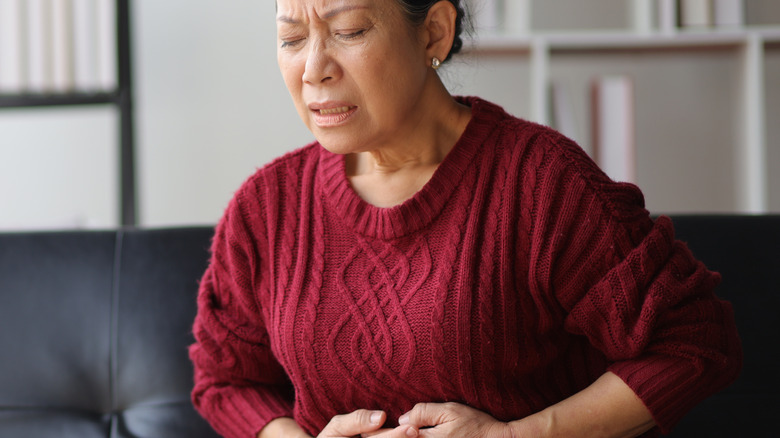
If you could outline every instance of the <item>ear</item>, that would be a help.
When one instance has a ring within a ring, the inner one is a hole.
[[[457,11],[454,5],[450,1],[444,0],[440,0],[429,9],[424,26],[427,38],[426,53],[427,61],[434,57],[444,61],[452,47],[455,35]]]

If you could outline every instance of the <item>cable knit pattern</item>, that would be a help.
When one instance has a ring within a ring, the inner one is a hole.
[[[314,143],[270,163],[248,179],[233,198],[215,232],[211,263],[201,282],[191,355],[196,371],[193,403],[220,433],[229,438],[251,438],[275,417],[290,416],[314,435],[335,415],[361,408],[386,410],[390,427],[417,402],[461,402],[506,421],[522,418],[580,391],[609,369],[625,380],[649,408],[662,430],[668,431],[692,406],[734,380],[741,366],[741,352],[730,306],[712,293],[720,278],[696,261],[685,245],[675,240],[670,219],[651,220],[636,186],[610,181],[575,144],[550,129],[508,116],[501,108],[476,98],[461,98],[474,114],[464,134],[425,186],[409,200],[394,208],[379,208],[366,203],[351,189],[342,158]]]

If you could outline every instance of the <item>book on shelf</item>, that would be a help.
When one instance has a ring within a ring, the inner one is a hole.
[[[663,34],[671,34],[675,32],[678,25],[678,7],[677,0],[657,0],[656,5],[657,10],[658,30]]]
[[[706,28],[710,27],[729,28],[736,28],[745,25],[745,4],[744,0],[679,0],[679,18],[680,26],[686,28]]]
[[[53,61],[52,12],[49,3],[45,0],[26,0],[27,30],[27,91],[34,93],[47,93],[53,91]]]
[[[0,0],[0,93],[7,95],[32,94],[50,94],[110,92],[116,89],[118,82],[116,21],[117,17],[115,0]]]
[[[577,142],[581,141],[575,117],[575,113],[572,102],[569,88],[563,83],[559,81],[552,81],[550,88],[551,116],[550,118],[552,127],[569,138]]]
[[[744,26],[745,22],[745,6],[743,0],[713,0],[713,6],[714,10],[713,19],[713,24],[717,27],[727,28],[729,27],[736,28]]]
[[[527,35],[530,31],[530,16],[531,0],[468,0],[467,5],[472,15],[474,28],[478,34],[487,35],[500,33],[511,35]]]
[[[98,44],[97,55],[98,60],[97,65],[97,87],[103,91],[113,91],[117,86],[117,40],[116,25],[117,19],[116,4],[115,0],[98,0],[97,5],[97,42]]]
[[[58,93],[65,93],[70,92],[74,89],[73,43],[72,0],[57,0],[52,3],[52,32],[53,52],[52,56],[53,60],[53,90]]]
[[[629,76],[616,75],[599,77],[594,79],[591,86],[592,124],[592,146],[594,159],[604,172],[615,181],[619,181],[636,183],[635,135],[634,90],[633,81]]]
[[[503,21],[502,26],[504,32],[510,35],[527,35],[531,30],[531,0],[504,0],[501,17]]]
[[[74,53],[74,72],[75,90],[82,92],[94,92],[98,89],[97,38],[98,34],[97,17],[97,6],[95,0],[73,0]]]
[[[686,28],[703,28],[710,27],[713,23],[713,5],[712,0],[679,0],[679,14],[680,26]]]
[[[653,24],[653,4],[654,0],[631,0],[632,23],[634,31],[641,34],[647,34],[652,32]]]
[[[17,94],[22,92],[26,85],[24,81],[26,69],[26,63],[24,45],[25,39],[23,21],[23,0],[0,0],[0,94]]]

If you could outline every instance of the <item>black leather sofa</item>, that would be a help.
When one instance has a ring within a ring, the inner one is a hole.
[[[205,228],[143,230],[0,233],[0,438],[91,438],[96,437],[193,438],[217,436],[195,412],[188,399],[193,375],[186,348],[192,341],[190,329],[194,315],[197,283],[207,263],[211,229]],[[737,383],[701,404],[681,422],[672,437],[780,437],[775,419],[780,413],[779,330],[775,320],[780,309],[777,273],[780,269],[780,216],[682,216],[674,218],[679,239],[686,241],[697,256],[725,277],[718,294],[733,303],[745,353],[744,369]]]

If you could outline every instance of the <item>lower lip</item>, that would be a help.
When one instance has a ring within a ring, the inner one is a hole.
[[[357,107],[352,107],[347,111],[342,113],[326,114],[321,114],[320,111],[312,111],[314,121],[318,127],[323,127],[323,128],[340,126],[346,123],[350,120],[357,110]]]

